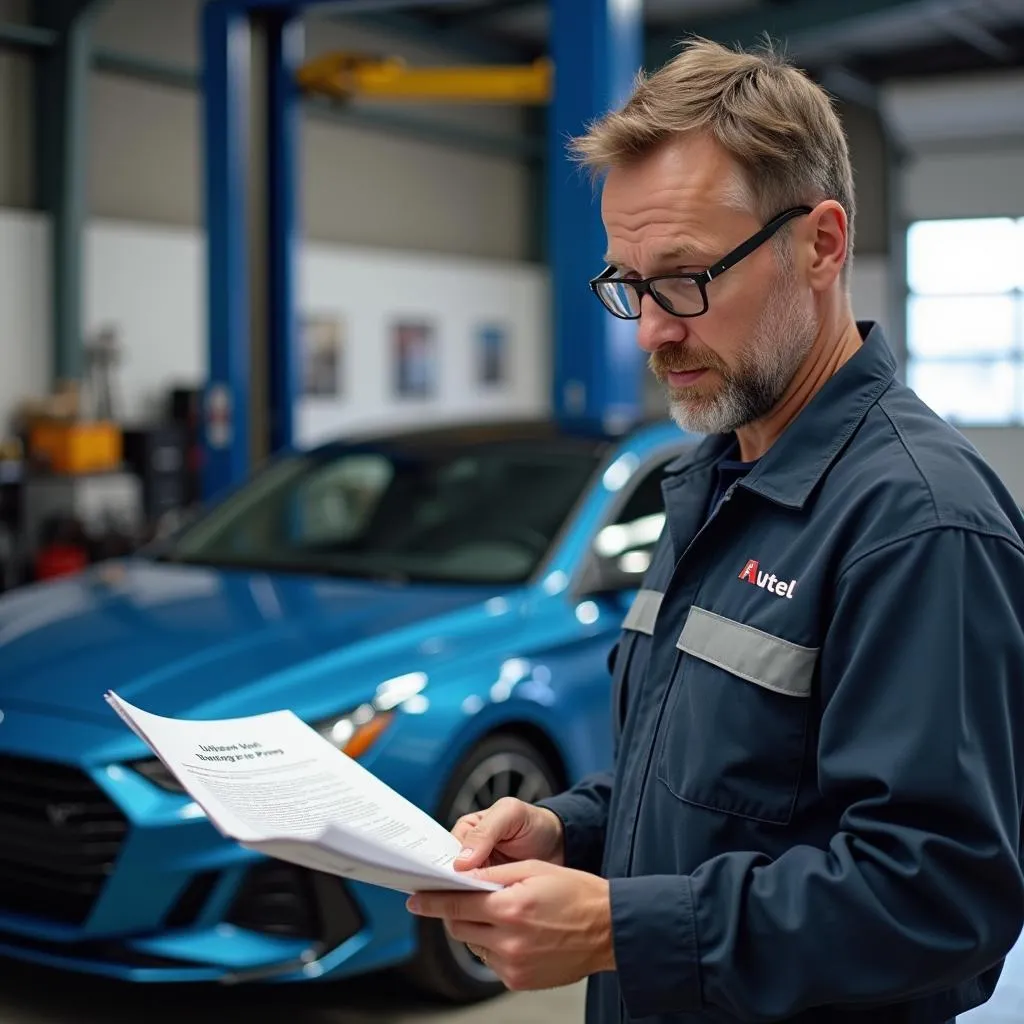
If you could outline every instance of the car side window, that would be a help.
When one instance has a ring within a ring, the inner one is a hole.
[[[645,474],[634,483],[632,491],[614,518],[600,530],[595,539],[595,553],[605,559],[616,561],[620,572],[639,577],[646,571],[665,524],[665,515],[661,484],[666,467],[675,455],[641,471]]]

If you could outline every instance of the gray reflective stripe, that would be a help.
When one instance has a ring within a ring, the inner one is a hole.
[[[658,591],[640,589],[637,594],[623,622],[623,628],[653,635],[657,617],[664,595]]]
[[[813,673],[819,649],[800,646],[745,624],[731,620],[694,606],[691,610],[676,646],[683,651],[724,669],[746,680],[776,692],[792,696],[807,697],[811,693]]]

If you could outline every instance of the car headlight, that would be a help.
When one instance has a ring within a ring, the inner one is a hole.
[[[393,720],[393,711],[380,709],[372,703],[366,703],[349,712],[312,723],[311,727],[350,757],[357,758],[366,753]],[[178,794],[186,792],[176,778],[159,759],[153,758],[131,763],[130,767],[164,791]]]
[[[365,703],[350,712],[312,723],[312,727],[320,734],[350,757],[357,758],[366,753],[387,728],[393,719],[393,711],[384,710],[372,703]]]
[[[422,693],[428,682],[427,673],[416,671],[390,678],[381,683],[371,699],[348,712],[312,723],[312,727],[351,758],[357,758],[365,754],[389,726],[398,710],[420,713],[429,705]]]

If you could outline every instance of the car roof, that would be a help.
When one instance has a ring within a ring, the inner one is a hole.
[[[666,421],[658,420],[638,422],[622,433],[616,434],[597,425],[585,424],[568,424],[549,418],[538,417],[493,421],[472,421],[420,427],[402,427],[339,438],[318,446],[315,450],[326,453],[356,447],[386,447],[392,450],[418,451],[500,444],[522,444],[565,445],[597,455],[628,442],[630,438],[646,430],[664,428]]]

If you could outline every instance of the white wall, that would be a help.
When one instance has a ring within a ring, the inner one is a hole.
[[[200,234],[194,230],[99,220],[91,225],[86,240],[83,315],[86,337],[110,324],[116,331],[125,354],[115,376],[115,390],[122,416],[130,420],[143,420],[159,410],[168,389],[174,385],[197,386],[207,376],[206,337],[206,313],[205,248]]]
[[[884,88],[882,103],[893,132],[910,156],[902,180],[901,206],[907,220],[953,217],[1024,215],[1024,72],[1009,70],[996,73],[955,76],[939,81],[908,81]]]
[[[903,178],[903,208],[908,220],[956,217],[1014,216],[1024,214],[1024,136],[1007,144],[980,144],[970,149],[923,150],[912,157]]]
[[[315,245],[307,248],[301,290],[303,311],[315,315],[338,315],[344,324],[343,401],[306,398],[297,414],[296,433],[310,443],[343,431],[443,419],[488,418],[541,414],[548,408],[551,346],[546,273],[528,266],[389,253]],[[393,387],[394,366],[390,333],[393,323],[403,318],[436,323],[440,372],[437,395],[429,399],[395,397]],[[500,389],[477,384],[476,326],[492,322],[507,325],[508,384]]]
[[[889,261],[887,257],[875,255],[857,255],[854,260],[853,271],[850,281],[851,303],[854,315],[858,320],[874,320],[881,324],[884,330],[890,328],[891,314],[888,296],[888,275]]]
[[[546,272],[512,262],[490,262],[309,243],[303,252],[300,271],[301,312],[311,315],[337,317],[341,328],[340,396],[302,398],[295,415],[298,442],[308,444],[335,434],[389,425],[531,415],[547,409],[550,342]],[[116,329],[124,354],[114,382],[121,415],[128,420],[143,419],[160,407],[169,386],[198,386],[206,379],[205,258],[202,236],[195,230],[99,220],[91,225],[87,238],[84,320],[87,335],[110,325]],[[48,392],[50,366],[46,280],[48,233],[44,217],[13,211],[0,211],[0,422],[5,426],[18,401]],[[394,393],[391,326],[398,317],[430,321],[437,331],[438,391],[428,399],[399,397]],[[493,322],[506,326],[508,369],[505,381],[497,386],[476,383],[476,326]]]
[[[986,461],[993,467],[1019,504],[1024,506],[1024,431],[1020,428],[1003,428],[979,427],[961,431],[978,450]]]

